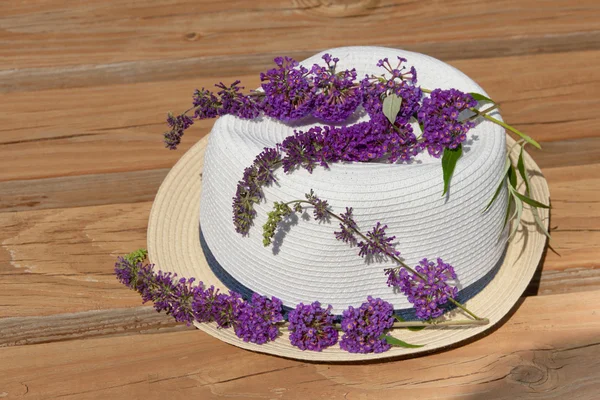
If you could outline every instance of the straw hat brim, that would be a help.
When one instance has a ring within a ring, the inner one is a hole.
[[[415,356],[455,345],[490,329],[502,319],[515,305],[533,277],[545,247],[546,237],[537,227],[531,212],[526,204],[522,222],[514,238],[508,245],[504,260],[493,280],[479,293],[467,302],[467,307],[480,316],[489,318],[490,324],[482,326],[456,327],[434,327],[415,332],[404,329],[393,329],[392,335],[409,343],[425,345],[419,348],[408,348],[394,347],[386,352],[375,354],[354,354],[341,350],[338,345],[320,352],[303,351],[291,345],[286,330],[281,328],[281,336],[274,341],[261,345],[245,342],[234,334],[233,329],[220,329],[213,323],[194,323],[197,328],[227,343],[253,351],[302,360],[337,362],[382,359],[404,356]],[[181,277],[194,277],[208,285],[214,285],[226,291],[226,287],[219,281],[210,268],[202,251],[199,234],[199,210],[204,154],[208,141],[206,136],[186,152],[171,170],[160,187],[150,213],[147,235],[147,243],[150,261],[156,265],[156,269],[177,273]],[[526,152],[524,158],[526,168],[531,178],[531,196],[542,203],[549,204],[549,192],[547,183],[539,168]],[[547,209],[539,209],[539,215],[547,229],[549,213]],[[519,146],[514,146],[512,157],[517,160]],[[513,148],[514,140],[507,136],[507,147]],[[519,182],[521,193],[523,183]]]

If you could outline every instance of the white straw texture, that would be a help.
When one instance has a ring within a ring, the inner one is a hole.
[[[456,344],[481,333],[500,321],[513,307],[529,283],[538,265],[546,243],[546,237],[536,229],[531,212],[526,205],[523,223],[508,246],[504,261],[492,282],[465,304],[475,313],[490,320],[490,324],[485,326],[441,328],[429,328],[418,332],[396,329],[392,331],[392,335],[408,342],[426,345],[418,349],[394,348],[381,354],[354,354],[343,351],[337,345],[322,352],[302,351],[290,344],[287,331],[282,328],[282,334],[276,341],[261,345],[247,343],[236,337],[232,329],[218,329],[214,323],[196,324],[198,328],[223,341],[245,349],[286,357],[305,360],[337,362],[379,359],[422,354]],[[201,182],[207,138],[200,141],[185,154],[172,169],[160,187],[150,214],[147,236],[149,256],[158,269],[174,272],[183,277],[195,277],[206,284],[226,289],[213,274],[204,257],[200,244],[198,224],[199,214],[197,204],[201,196]],[[550,200],[547,183],[538,167],[529,155],[525,153],[525,165],[531,176],[531,195],[537,200],[548,204]],[[540,210],[540,215],[547,228],[549,215],[547,210]],[[514,144],[513,139],[507,138],[508,146]],[[455,318],[465,319],[459,313]]]
[[[244,170],[265,147],[272,147],[297,130],[308,130],[317,121],[305,121],[300,125],[290,126],[268,118],[249,121],[226,115],[217,120],[211,132],[204,169],[200,216],[201,228],[207,244],[219,264],[241,284],[260,294],[278,297],[287,306],[319,300],[322,304],[332,304],[334,312],[339,314],[350,305],[358,306],[370,295],[381,298],[393,304],[396,309],[411,308],[407,299],[386,286],[383,269],[395,265],[389,261],[367,263],[357,255],[358,251],[335,239],[333,232],[338,228],[338,223],[322,224],[301,218],[276,236],[275,245],[265,248],[262,243],[262,227],[274,202],[301,199],[312,189],[338,213],[352,206],[359,227],[364,233],[380,221],[388,226],[387,234],[396,236],[397,248],[408,265],[415,265],[423,258],[435,259],[439,257],[454,266],[459,278],[459,288],[467,287],[486,275],[501,259],[506,243],[502,225],[507,204],[505,188],[488,212],[482,213],[501,179],[506,147],[504,129],[488,121],[479,124],[469,132],[463,155],[456,167],[448,195],[442,197],[443,185],[441,161],[423,153],[412,164],[364,163],[333,163],[328,170],[319,166],[312,174],[302,169],[287,175],[277,170],[277,184],[265,189],[265,200],[256,206],[257,218],[247,238],[236,233],[232,221],[232,199]],[[339,69],[356,68],[359,77],[386,72],[376,66],[378,60],[387,57],[394,66],[398,56],[408,59],[407,67],[415,66],[420,86],[427,88],[456,88],[466,92],[486,93],[474,81],[456,69],[436,59],[417,53],[378,47],[349,47],[327,50],[332,56],[340,58]],[[307,68],[321,61],[322,52],[302,62]],[[354,121],[369,118],[358,113]]]

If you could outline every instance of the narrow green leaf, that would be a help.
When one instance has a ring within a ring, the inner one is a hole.
[[[488,210],[498,196],[504,184],[506,177],[506,176],[511,165],[510,158],[507,156],[506,158],[504,170],[497,188],[493,196],[483,211],[484,212]]]
[[[475,100],[485,102],[490,102],[495,104],[495,102],[489,98],[483,95],[478,93],[471,92],[469,93]]]
[[[517,168],[519,172],[525,183],[526,189],[526,194],[529,195],[530,185],[529,178],[526,171],[524,163],[524,155],[523,157],[524,150],[524,146],[521,146],[521,148],[517,164]]]
[[[400,110],[402,102],[402,98],[394,93],[391,93],[384,98],[383,103],[383,113],[392,124],[395,123],[396,118]]]
[[[529,136],[521,132],[515,128],[497,119],[486,114],[483,114],[482,117],[491,121],[511,131],[516,134],[522,138],[530,144],[539,149],[541,149],[541,145],[539,143]]]
[[[519,193],[515,190],[514,195],[521,200],[526,203],[534,207],[542,208],[546,208],[546,209],[550,208],[549,206],[532,199],[524,195]]]
[[[509,184],[512,188],[516,190],[517,182],[517,177],[516,172],[513,166],[511,164],[507,173],[509,180]]]
[[[520,199],[516,198],[515,197],[515,201],[516,219],[512,222],[514,222],[514,224],[511,229],[511,232],[509,236],[509,242],[513,238],[521,222],[521,220],[523,209],[523,203]],[[517,193],[513,191],[513,195]]]
[[[509,190],[508,197],[508,202],[504,220],[503,225],[503,231],[506,226],[508,222],[510,219],[510,211],[512,206],[513,200],[514,202],[513,197],[510,191]]]
[[[411,331],[418,331],[422,330],[426,328],[426,326],[417,326],[413,327],[407,327],[405,328]],[[407,322],[403,318],[397,315],[394,316],[394,317],[397,321],[402,322]]]
[[[418,345],[410,344],[399,339],[393,337],[389,335],[388,335],[384,337],[384,338],[387,343],[393,346],[399,347],[410,348],[419,348],[425,346],[423,345]]]
[[[537,208],[531,208],[534,218],[536,224],[548,239],[552,240],[551,236],[546,228],[542,222],[542,221],[538,213],[538,212]]]
[[[442,158],[442,163],[444,186],[443,197],[447,192],[448,191],[451,179],[458,160],[462,154],[462,147],[460,144],[456,149],[452,150],[447,148],[444,151]]]

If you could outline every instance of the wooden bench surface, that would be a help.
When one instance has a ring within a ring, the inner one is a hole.
[[[600,38],[600,3],[596,0],[511,1],[267,0],[191,1],[41,0],[0,3],[0,335],[0,399],[176,399],[180,398],[301,399],[521,399],[600,399]],[[554,251],[546,251],[538,273],[508,319],[484,338],[460,347],[419,358],[380,363],[330,364],[307,363],[252,353],[226,344],[142,305],[139,296],[117,283],[112,271],[116,256],[145,246],[147,221],[152,201],[164,176],[185,150],[209,132],[213,121],[202,121],[189,130],[179,151],[166,151],[161,143],[166,111],[187,109],[193,89],[239,78],[248,87],[258,86],[258,73],[270,66],[274,55],[288,55],[301,59],[324,49],[346,45],[382,45],[427,53],[454,65],[480,83],[501,106],[505,120],[542,142],[543,151],[530,151],[548,179],[552,198],[551,225]]]

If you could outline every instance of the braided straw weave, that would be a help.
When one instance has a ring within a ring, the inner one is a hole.
[[[481,213],[500,179],[504,162],[504,148],[515,143],[500,127],[488,122],[477,126],[469,134],[470,142],[456,169],[448,199],[441,198],[442,172],[438,160],[422,154],[414,165],[364,164],[334,164],[329,171],[319,167],[312,175],[300,170],[288,175],[276,172],[280,185],[265,189],[266,202],[257,205],[258,217],[248,239],[235,234],[231,220],[231,199],[244,169],[265,146],[272,146],[297,129],[304,129],[308,126],[290,127],[271,120],[243,121],[227,116],[217,120],[209,138],[202,139],[181,158],[164,180],[153,204],[148,227],[148,247],[150,259],[160,269],[196,279],[226,290],[207,263],[201,247],[199,233],[200,224],[209,247],[223,267],[236,279],[262,295],[279,297],[288,306],[317,300],[334,306],[334,312],[339,313],[349,305],[359,305],[369,294],[390,301],[396,309],[411,307],[407,300],[386,286],[381,263],[368,265],[352,250],[332,237],[337,224],[320,224],[302,220],[288,232],[278,253],[262,247],[260,229],[273,202],[297,199],[312,188],[339,212],[346,206],[354,207],[358,225],[364,230],[378,220],[390,225],[389,233],[398,237],[403,258],[412,265],[421,258],[439,256],[454,265],[463,288],[476,281],[502,262],[493,280],[467,303],[468,308],[491,321],[487,326],[429,328],[418,332],[396,329],[391,334],[408,342],[426,345],[417,349],[395,348],[380,354],[352,354],[335,347],[319,352],[301,351],[289,343],[285,329],[276,341],[261,345],[246,343],[236,337],[232,329],[218,329],[214,323],[195,325],[200,329],[228,343],[251,350],[292,358],[323,361],[350,361],[387,358],[428,352],[458,343],[489,329],[510,311],[533,276],[547,240],[536,228],[531,212],[525,211],[522,225],[505,252],[505,236],[498,238],[506,204],[505,190],[486,214]],[[356,66],[360,77],[378,71],[369,67],[379,58],[388,57],[393,64],[396,55],[404,56],[416,67],[423,87],[455,88],[485,94],[480,87],[459,71],[439,61],[423,55],[388,48],[335,48],[327,52],[349,62],[343,68]],[[525,165],[531,176],[531,197],[548,204],[549,193],[545,179],[531,157],[526,154]],[[319,61],[321,53],[302,63],[308,67]],[[548,210],[540,210],[541,219],[548,224]],[[208,146],[207,163],[203,159]]]

